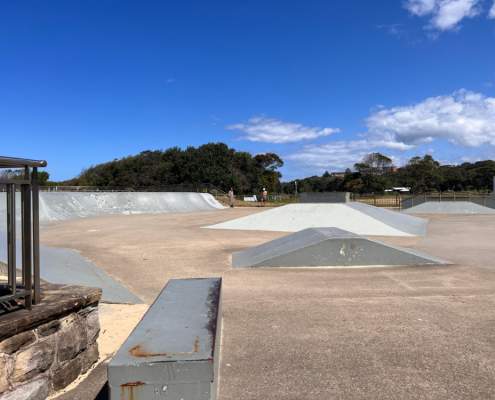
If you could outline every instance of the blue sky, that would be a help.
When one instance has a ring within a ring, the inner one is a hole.
[[[274,151],[287,162],[282,171],[286,179],[346,168],[371,151],[382,151],[401,164],[414,155],[427,152],[443,162],[455,163],[495,157],[495,6],[493,0],[430,0],[378,1],[360,0],[306,1],[61,1],[2,1],[0,16],[0,118],[1,155],[47,158],[52,179],[71,178],[90,165],[147,150],[222,141],[235,148],[255,153]]]

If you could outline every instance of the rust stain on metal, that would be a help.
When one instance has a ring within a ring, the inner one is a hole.
[[[167,356],[170,354],[166,353],[154,353],[145,351],[140,345],[135,346],[129,350],[129,352],[132,356],[141,358],[150,357],[163,356]]]
[[[121,385],[121,394],[120,398],[123,400],[135,400],[135,396],[134,389],[143,385],[145,385],[145,383],[141,381],[137,381],[135,382],[129,382]]]
[[[145,385],[145,383],[141,381],[137,381],[135,382],[131,382],[120,385],[123,387],[133,387]]]
[[[141,345],[137,345],[131,348],[128,352],[134,357],[140,358],[155,357],[175,357],[180,356],[189,355],[200,352],[200,338],[197,336],[194,342],[192,351],[188,352],[165,352],[161,353],[155,352],[149,352],[143,349]]]

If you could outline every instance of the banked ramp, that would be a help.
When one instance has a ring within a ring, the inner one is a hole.
[[[232,267],[346,267],[369,266],[401,266],[447,264],[446,261],[409,249],[389,245],[379,241],[371,240],[347,231],[336,228],[309,228],[240,252],[234,253],[232,257]]]
[[[40,222],[48,222],[90,217],[94,217],[115,214],[144,214],[177,213],[207,211],[224,208],[211,194],[205,193],[183,192],[40,192]]]

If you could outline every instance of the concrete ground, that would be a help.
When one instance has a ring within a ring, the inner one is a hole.
[[[189,214],[115,216],[71,221],[45,228],[42,233],[43,244],[76,249],[147,302],[151,302],[170,277],[224,276],[223,304],[224,322],[220,390],[220,399],[298,399],[495,399],[495,215],[431,216],[428,235],[422,238],[379,238],[389,243],[413,247],[438,257],[452,261],[454,265],[429,267],[298,270],[281,269],[233,270],[230,266],[230,253],[279,237],[286,233],[200,229],[201,227],[260,211],[245,208],[239,209]]]

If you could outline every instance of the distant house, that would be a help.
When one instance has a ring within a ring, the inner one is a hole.
[[[405,193],[409,193],[411,189],[410,187],[393,187],[389,189],[384,190],[386,191],[384,192],[396,192]]]
[[[344,178],[346,174],[346,172],[332,172],[330,175],[337,178]]]

